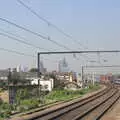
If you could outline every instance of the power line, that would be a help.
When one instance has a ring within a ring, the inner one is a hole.
[[[36,56],[30,54],[22,53],[24,52],[19,52],[14,50],[3,48],[0,47],[0,50],[3,51],[13,53],[20,55],[25,56],[36,58]],[[56,61],[55,61],[42,57],[43,60],[48,60],[54,62],[58,62]]]
[[[55,63],[59,63],[58,62],[57,60],[51,60],[47,58],[42,57],[43,60],[51,61]]]
[[[21,55],[27,56],[36,57],[36,56],[31,55],[19,52],[16,51],[3,48],[0,48],[0,50],[1,50],[14,53]],[[15,38],[3,33],[0,33],[0,35],[7,37],[14,40],[28,45],[33,46],[32,44],[28,43],[25,42]],[[51,60],[43,57],[42,57],[42,59],[47,60]],[[5,32],[4,30],[0,28],[2,30]],[[56,62],[58,61],[53,61]],[[7,32],[7,31],[6,30],[6,32]],[[8,31],[8,33],[9,33],[9,32]],[[11,32],[11,34],[12,34],[12,33]],[[14,34],[13,33],[13,35],[14,35]],[[40,49],[40,48],[39,47],[39,49]],[[41,47],[41,49],[42,49],[42,48]],[[44,48],[43,47],[43,49],[44,49]],[[50,50],[49,49],[49,51],[50,51]]]
[[[48,37],[46,37],[40,34],[30,30],[22,26],[18,25],[3,18],[0,18],[0,20],[1,20],[15,26],[16,27],[17,27],[31,33],[38,36],[42,38],[50,41],[59,46],[64,48],[68,50],[72,50],[71,49],[65,46],[60,44],[57,42],[52,40]],[[4,36],[6,36],[10,38],[18,41],[25,44],[38,48],[37,46],[33,45],[30,43],[25,42],[12,37],[4,34]],[[43,18],[43,19],[42,18],[41,16],[41,19],[45,21],[46,22],[50,25],[52,25],[57,28],[58,27],[54,25],[49,22]],[[58,28],[58,30],[62,32],[62,30]],[[69,36],[70,38],[70,36],[66,34],[67,38]],[[37,15],[36,11],[34,14],[36,13],[36,15]],[[65,35],[64,31],[63,34]],[[38,16],[40,17],[39,14]],[[32,11],[31,10],[31,12],[32,12]],[[34,11],[33,10],[33,12],[34,12]],[[2,33],[2,35],[3,35],[3,34]],[[39,48],[40,50],[40,47]],[[44,49],[44,48],[43,47],[43,49]]]
[[[26,8],[32,13],[36,16],[41,20],[43,21],[46,23],[50,26],[50,25],[52,26],[65,36],[69,38],[72,39],[74,42],[75,42],[81,46],[82,46],[82,44],[76,40],[73,40],[72,36],[69,35],[69,34],[66,33],[55,25],[53,24],[46,19],[40,16],[39,14],[37,14],[33,9],[28,6],[23,2],[21,0],[17,0],[22,5]],[[86,57],[88,59],[90,58],[84,55],[81,56]],[[88,49],[88,48],[84,47],[85,49]],[[67,48],[68,49],[71,50],[71,49]],[[65,47],[66,48],[66,47]]]
[[[6,32],[4,33],[1,33],[0,34],[0,35],[4,36],[16,41],[24,44],[27,45],[31,46],[38,49],[41,49],[49,51],[51,50],[40,47],[37,46],[28,42],[21,40],[21,39],[21,37],[19,36],[4,30],[0,28],[1,31]],[[10,35],[5,34],[5,33],[11,34],[12,35],[16,36],[15,37],[9,36]],[[16,38],[14,38],[17,37],[19,37],[20,39]],[[22,39],[23,39],[23,38],[22,37]],[[25,39],[24,38],[24,40],[25,40]]]
[[[68,50],[71,50],[69,48],[53,40],[48,37],[42,35],[29,29],[17,24],[10,21],[6,19],[0,17],[0,20],[7,23],[12,25],[23,30],[28,32],[41,38],[42,38],[41,41],[42,39],[47,40],[57,45],[58,46]]]
[[[51,25],[52,26],[65,36],[69,38],[81,46],[83,45],[78,41],[73,39],[72,36],[66,33],[58,27],[57,26],[53,24],[49,21],[46,19],[42,17],[37,13],[30,7],[20,0],[17,0],[20,4],[30,11],[30,12],[36,16],[41,20],[48,24],[50,26]],[[81,55],[84,57],[88,59],[90,58],[84,55]],[[89,49],[85,47],[83,47],[86,49]],[[70,50],[72,49],[66,48]],[[76,59],[77,59],[77,58],[76,57]]]
[[[89,68],[106,68],[104,67],[108,68],[113,67],[118,68],[119,67],[120,69],[120,65],[106,65],[102,66],[84,66],[82,67]]]
[[[44,48],[40,48],[35,46],[32,44],[18,39],[14,37],[12,37],[6,34],[2,33],[0,33],[0,35],[4,36],[11,39],[24,44],[27,45],[31,46],[35,48],[43,49],[46,50]]]
[[[13,50],[8,49],[4,48],[1,48],[0,46],[0,50],[13,53],[20,55],[26,56],[33,57],[35,58],[36,56],[24,53]]]
[[[31,8],[29,7],[20,0],[17,0],[17,1],[30,11],[32,13],[40,19],[45,22],[49,25],[51,25],[55,28],[60,32],[65,35],[65,36],[70,38],[71,39],[73,38],[71,36],[67,34],[59,28],[44,18],[42,17],[38,14]],[[65,49],[72,50],[68,48],[65,47],[67,46],[63,46]],[[79,42],[75,40],[74,41],[78,42],[76,43],[82,46]],[[87,57],[83,55],[83,57],[89,58]],[[49,38],[49,37],[48,36],[48,38]],[[86,49],[87,49],[87,48],[86,47]]]
[[[20,0],[17,0],[20,4],[26,8],[33,14],[39,18],[39,19],[43,21],[49,25],[54,27],[54,28],[65,36],[73,41],[81,46],[86,49],[88,49],[88,48],[83,46],[80,42],[74,39],[73,38],[72,36],[66,33],[60,28],[52,23],[46,19],[42,17],[30,7]]]
[[[1,21],[6,22],[9,24],[13,25],[14,26],[21,29],[33,34],[37,36],[50,41],[53,42],[55,44],[66,49],[69,50],[71,49],[63,45],[62,45],[56,42],[56,41],[51,40],[50,38],[47,38],[48,37],[42,36],[41,34],[38,33],[30,30],[22,26],[16,24],[8,20],[3,18],[0,18]],[[14,39],[13,37],[7,35],[7,37],[11,38],[11,39]],[[26,44],[26,42],[24,41],[24,44]],[[27,43],[28,44],[30,45],[30,43]],[[5,34],[4,34],[5,37]],[[16,39],[16,38],[15,38]],[[18,39],[17,39],[18,40]],[[19,40],[20,41],[20,40]],[[23,42],[23,41],[22,41]]]

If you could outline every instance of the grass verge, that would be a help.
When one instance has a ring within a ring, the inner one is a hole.
[[[21,101],[20,105],[16,107],[19,108],[19,112],[24,112],[24,114],[31,112],[31,113],[36,111],[36,110],[38,111],[44,109],[48,106],[49,107],[53,105],[53,104],[61,101],[65,102],[73,99],[78,98],[86,94],[97,90],[101,88],[102,87],[98,84],[93,85],[95,86],[91,85],[87,88],[86,88],[79,90],[62,90],[58,89],[54,90],[45,96],[44,97],[44,102],[41,104],[40,105],[38,99],[30,99]],[[3,110],[2,115],[0,112],[0,120],[5,119],[3,118],[9,117],[11,112],[14,108],[15,111],[15,108],[8,105],[9,106],[5,105],[6,106],[5,108],[2,104],[0,106],[2,112]]]

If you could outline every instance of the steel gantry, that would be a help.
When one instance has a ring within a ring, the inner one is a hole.
[[[40,55],[47,54],[69,54],[78,53],[82,54],[86,53],[89,54],[93,54],[106,53],[116,53],[120,52],[120,50],[94,50],[92,51],[66,51],[52,52],[38,52],[37,57],[37,64],[38,72],[38,76],[39,78],[41,73],[40,68]]]

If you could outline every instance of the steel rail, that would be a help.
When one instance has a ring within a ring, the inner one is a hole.
[[[91,102],[96,101],[96,99],[100,99],[99,98],[107,95],[105,94],[101,96],[100,96],[93,100],[91,100],[85,104],[84,104],[80,106],[78,105],[79,106],[72,108],[74,109],[70,109],[70,111],[64,113],[64,112],[60,115],[53,117],[52,117],[49,119],[48,120],[69,120],[67,119],[72,120],[74,120],[74,117],[73,116],[75,115],[72,116],[73,113],[74,115],[74,110],[77,114],[80,114],[80,112],[78,109],[76,112],[76,109],[83,108],[83,111],[85,110],[85,112],[86,114],[86,109],[84,109],[84,105],[85,106],[89,104]],[[108,99],[112,96],[114,95],[115,91],[111,90],[112,91],[109,91]],[[44,118],[40,119],[38,120],[41,120]],[[101,104],[103,102],[102,100]],[[45,120],[46,120],[48,119],[44,119]],[[87,109],[89,109],[88,107]],[[108,93],[107,92],[107,94],[108,94]],[[92,106],[91,105],[91,107],[92,107]],[[64,111],[64,110],[63,109],[63,111]],[[76,120],[76,119],[75,118],[75,120]],[[77,120],[78,120],[78,119],[77,118]],[[81,119],[80,118],[80,120],[81,120]],[[84,113],[84,112],[83,112],[83,113]]]
[[[100,102],[100,103],[93,106],[86,111],[82,114],[80,114],[73,119],[74,120],[87,120],[89,118],[91,120],[95,119],[93,120],[98,120],[112,107],[110,106],[114,106],[112,105],[116,103],[115,102],[120,98],[120,93],[116,91],[113,95],[109,96],[108,98],[103,101]],[[104,109],[102,109],[103,107]],[[92,115],[92,119],[91,117]],[[105,105],[105,108],[104,107]]]
[[[52,119],[58,117],[71,111],[76,108],[88,103],[93,100],[94,100],[99,97],[104,95],[104,94],[108,93],[109,90],[110,92],[111,87],[107,88],[105,90],[101,91],[98,93],[94,95],[90,96],[87,98],[85,98],[81,100],[75,102],[71,104],[69,104],[65,106],[59,108],[48,112],[40,115],[38,116],[36,116],[28,120],[33,120],[42,119],[42,117],[49,115],[53,115]],[[73,108],[72,109],[68,109],[68,107],[70,107],[73,106]],[[55,112],[58,112],[58,114],[55,114]],[[66,107],[67,109],[65,112]],[[64,110],[64,111],[61,110],[65,109]],[[61,111],[63,112],[60,112]]]

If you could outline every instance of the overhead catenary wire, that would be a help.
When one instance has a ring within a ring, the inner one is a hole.
[[[25,53],[14,50],[9,49],[0,47],[0,51],[3,51],[13,53],[15,54],[24,56],[29,57],[36,58],[37,56]],[[42,57],[43,60],[48,60],[53,62],[57,62],[58,61],[54,61],[47,58]]]
[[[3,18],[0,18],[1,21],[7,22],[7,23],[12,25],[16,27],[31,33],[37,36],[50,41],[59,46],[59,47],[63,47],[65,49],[69,50],[71,49],[67,47],[58,43],[58,42],[52,40],[47,37],[43,36],[42,35],[38,33],[28,29],[22,26],[16,24],[10,21]]]
[[[0,50],[7,51],[8,52],[15,53],[21,55],[32,57],[36,57],[38,56],[29,55],[31,54],[22,53],[17,51],[4,48],[0,48]],[[31,46],[32,45],[25,42],[20,41],[19,39],[15,38],[3,33],[0,33],[0,35],[4,36],[17,41]],[[43,57],[42,57],[42,59],[47,60],[51,60]],[[53,62],[58,62],[56,61],[55,61]],[[1,29],[1,28],[0,27],[0,29]],[[50,51],[50,50],[49,49],[49,51]]]
[[[20,40],[24,38],[22,38],[21,37],[10,32],[4,30],[0,28],[0,31],[6,32],[4,33],[0,33],[0,35],[4,36],[11,39],[24,44],[38,49],[43,49],[44,50],[51,51],[51,50],[40,47],[37,46],[28,42],[22,40]],[[9,35],[5,34],[6,33],[10,34],[14,36],[16,36],[14,37],[13,37]],[[20,37],[18,38],[14,38],[16,37]],[[25,40],[26,39],[24,39],[24,40]]]
[[[20,55],[27,56],[35,58],[36,56],[30,54],[22,53],[24,52],[19,52],[17,51],[4,48],[1,48],[0,46],[0,50],[13,53]]]
[[[51,50],[48,49],[42,48],[41,47],[38,47],[32,44],[27,42],[20,39],[16,38],[6,34],[7,33],[16,36],[16,37],[19,37],[14,34],[10,32],[6,31],[0,28],[1,31],[6,32],[6,33],[0,33],[0,35],[4,36],[4,37],[6,37],[29,46],[34,47],[34,48],[43,49],[43,50],[47,50],[47,51],[52,52]],[[78,58],[77,57],[75,57],[78,60]],[[86,55],[85,57],[87,57]],[[20,36],[19,36],[20,37]]]
[[[69,48],[64,45],[57,42],[53,40],[48,37],[44,36],[37,32],[35,32],[27,28],[17,24],[8,20],[4,18],[0,17],[0,21],[7,22],[5,23],[11,24],[11,25],[23,30],[28,32],[38,37],[43,38],[40,40],[44,40],[42,39],[47,40],[53,43],[53,44],[57,44],[56,45],[65,49],[70,50],[70,48]]]
[[[41,16],[34,10],[30,7],[20,0],[17,0],[19,3],[27,9],[33,14],[41,20],[48,24],[49,26],[53,26],[54,28],[65,36],[73,41],[81,46],[85,49],[88,49],[88,47],[83,46],[80,42],[75,39],[72,39],[74,38],[70,35],[66,33],[60,28],[49,21],[43,17]],[[81,55],[84,57],[88,59],[90,58],[84,55]],[[69,50],[71,50],[70,48]],[[67,49],[68,49],[68,48],[67,47]]]
[[[18,39],[10,36],[4,33],[0,33],[0,35],[4,36],[19,42],[33,47],[46,50],[51,51],[51,50],[39,47],[35,46],[32,44]],[[5,29],[0,28],[0,30],[9,34],[13,35],[17,37],[19,37],[23,39],[23,38],[17,35],[10,32],[3,30]],[[58,62],[56,61],[55,61],[42,57],[42,59],[47,60],[53,61],[54,62]],[[10,51],[12,51],[11,49]],[[21,55],[22,55],[22,54],[21,53]]]
[[[14,37],[12,37],[4,33],[0,33],[0,35],[4,36],[11,39],[24,44],[34,47],[35,47],[37,46],[33,46],[33,44],[23,41]],[[44,57],[44,60],[48,60],[50,59],[45,59]],[[79,59],[75,57],[77,60]],[[54,62],[56,62],[55,60]],[[4,30],[4,32],[5,32],[5,31]],[[6,32],[7,32],[7,31],[6,30]]]
[[[58,31],[64,35],[66,37],[70,39],[76,43],[78,44],[85,49],[89,49],[88,48],[82,45],[78,40],[74,39],[73,38],[72,36],[65,32],[60,28],[49,21],[43,17],[41,16],[34,10],[30,7],[20,0],[17,0],[19,3],[27,9],[33,14],[41,20],[48,24],[48,25],[53,27]]]
[[[1,21],[7,22],[7,23],[12,25],[16,27],[26,31],[35,35],[37,35],[37,36],[52,42],[53,43],[59,46],[60,47],[65,48],[63,49],[72,50],[70,48],[66,47],[66,46],[61,44],[57,42],[52,40],[52,39],[49,38],[51,37],[47,37],[40,34],[31,30],[19,25],[8,20],[3,18],[0,18]]]

